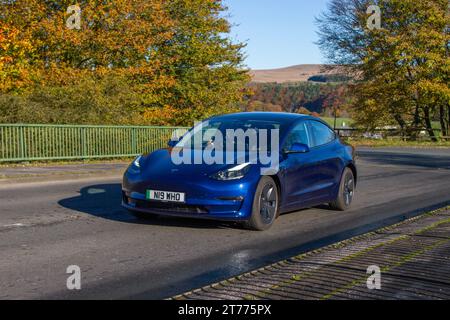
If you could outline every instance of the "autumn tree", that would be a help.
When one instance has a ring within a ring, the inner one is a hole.
[[[349,86],[339,85],[336,89],[330,92],[325,99],[323,103],[323,115],[334,118],[334,129],[337,125],[337,118],[340,117],[347,116],[348,105],[352,103],[348,93]]]
[[[20,37],[20,29],[12,25],[7,24],[4,20],[0,20],[0,91],[7,92],[29,85],[30,82],[29,61],[28,57],[33,53],[33,48],[29,40],[30,39]]]
[[[361,124],[372,128],[395,123],[406,133],[411,134],[424,128],[434,140],[435,138],[432,123],[433,114],[439,116],[444,135],[447,131],[450,114],[446,115],[450,102],[449,79],[449,63],[448,0],[380,0],[376,1],[360,0],[331,0],[327,11],[318,20],[320,40],[319,44],[331,62],[337,65],[347,65],[359,81],[351,90],[356,96],[354,107],[355,118]],[[367,10],[370,5],[377,5],[381,12],[381,28],[369,28],[367,22],[372,12]]]
[[[74,88],[83,91],[88,86],[98,86],[96,91],[107,101],[110,94],[111,101],[122,101],[122,105],[130,115],[128,120],[121,116],[97,118],[94,122],[90,116],[85,119],[53,117],[55,122],[79,122],[114,123],[116,119],[131,123],[161,124],[159,115],[170,113],[172,118],[164,118],[164,124],[187,124],[211,114],[231,111],[244,96],[248,75],[242,64],[242,44],[233,44],[227,36],[230,26],[221,14],[226,9],[218,0],[178,0],[174,1],[150,0],[78,1],[81,12],[80,29],[68,28],[66,23],[73,13],[67,10],[74,2],[65,0],[51,1],[29,0],[11,1],[1,1],[0,50],[0,92],[4,94],[13,93],[30,100],[30,106],[43,95],[57,102],[65,93],[74,95]],[[97,104],[91,104],[91,110],[85,106],[79,106],[85,112],[100,115]],[[107,85],[113,78],[115,85]],[[118,107],[110,112],[119,112]],[[60,110],[54,110],[57,115]]]
[[[263,83],[253,84],[249,87],[253,90],[253,95],[249,98],[250,102],[260,102],[267,104],[277,105],[282,107],[283,111],[290,112],[298,112],[299,107],[306,107],[311,112],[321,113],[325,115],[333,114],[333,106],[339,104],[339,108],[344,115],[346,112],[345,107],[348,103],[348,97],[344,94],[346,93],[347,83],[330,83],[308,82],[300,82],[296,83]]]
[[[223,16],[226,9],[221,1],[211,0],[172,0],[167,6],[168,12],[174,24],[174,41],[170,42],[165,50],[167,54],[176,60],[173,64],[167,66],[167,72],[173,76],[176,81],[172,93],[172,99],[168,105],[184,110],[189,110],[183,122],[190,122],[195,119],[220,113],[237,111],[244,98],[249,92],[246,88],[246,84],[251,80],[243,64],[244,57],[243,53],[244,43],[233,43],[228,36],[231,27],[229,22]]]
[[[279,105],[273,105],[275,104],[261,102],[261,101],[254,100],[252,101],[248,101],[248,103],[245,107],[245,111],[248,112],[262,111],[263,112],[284,112],[283,108]]]

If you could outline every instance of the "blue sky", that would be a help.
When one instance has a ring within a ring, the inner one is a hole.
[[[320,50],[314,43],[317,39],[316,32],[317,28],[313,19],[320,14],[326,7],[327,0],[224,0],[225,5],[229,7],[230,22],[237,25],[232,29],[232,39],[247,42],[246,52],[248,56],[246,62],[247,66],[253,69],[267,69],[283,67],[300,64],[316,64],[325,62]]]

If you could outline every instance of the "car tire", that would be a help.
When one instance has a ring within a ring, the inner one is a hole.
[[[139,220],[151,220],[156,218],[157,216],[156,214],[146,213],[130,210],[128,210],[129,213]]]
[[[261,178],[261,179],[256,189],[253,202],[251,219],[246,222],[246,227],[252,230],[261,231],[267,230],[271,227],[278,216],[279,208],[279,191],[276,183],[271,177],[265,176]]]
[[[353,172],[350,168],[346,167],[342,175],[336,200],[330,203],[330,207],[335,210],[341,211],[345,211],[350,208],[354,197],[355,187],[355,180]]]

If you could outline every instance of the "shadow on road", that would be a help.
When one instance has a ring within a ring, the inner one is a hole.
[[[405,154],[385,152],[358,151],[358,156],[362,159],[371,162],[375,164],[386,165],[409,166],[425,168],[432,169],[445,169],[450,170],[450,156],[441,156],[421,154],[415,154],[411,153]]]
[[[121,207],[121,184],[105,184],[93,185],[82,188],[79,196],[60,200],[57,204],[69,209],[105,219],[127,223],[173,227],[196,228],[235,228],[239,226],[238,224],[229,222],[221,222],[206,220],[184,218],[166,217],[156,217],[146,220],[138,219],[133,216],[125,209]]]

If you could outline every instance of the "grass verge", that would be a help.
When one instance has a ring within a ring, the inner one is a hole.
[[[99,159],[73,160],[59,160],[37,161],[29,161],[15,163],[11,162],[0,163],[0,168],[10,168],[33,167],[46,167],[64,165],[90,164],[104,164],[125,163],[129,163],[135,158],[133,157],[129,158]]]
[[[450,141],[440,141],[436,142],[426,141],[404,141],[397,139],[385,139],[381,140],[371,139],[359,139],[350,138],[346,139],[341,139],[351,145],[357,147],[401,147],[424,148],[450,148]]]

